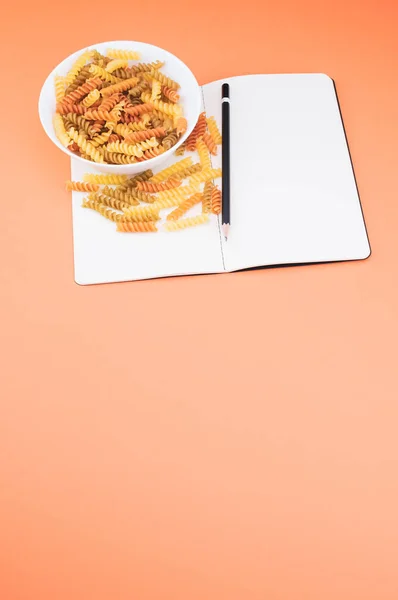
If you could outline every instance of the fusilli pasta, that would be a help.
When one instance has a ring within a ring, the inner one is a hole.
[[[155,193],[178,187],[181,185],[181,180],[176,178],[170,178],[163,183],[161,182],[157,183],[147,182],[137,182],[136,187],[137,190],[141,190],[150,193]]]
[[[166,231],[176,231],[190,227],[206,223],[209,219],[209,214],[201,214],[196,216],[177,220],[175,221],[167,221],[164,226]]]
[[[88,183],[102,184],[109,185],[117,185],[124,184],[128,180],[128,176],[120,174],[121,175],[113,174],[103,174],[87,173],[83,175],[83,180]]]
[[[127,50],[115,49],[111,49],[111,48],[107,50],[107,55],[113,59],[118,59],[126,61],[135,60],[139,60],[140,56],[139,52]]]
[[[167,220],[175,220],[179,219],[191,208],[202,201],[202,194],[196,193],[182,202],[177,208],[167,215]]]
[[[94,192],[98,191],[100,187],[99,185],[94,183],[84,182],[70,181],[70,180],[66,182],[66,190],[69,191],[90,192]]]
[[[211,212],[216,215],[220,214],[222,205],[222,201],[221,190],[216,186],[214,186],[211,193]]]

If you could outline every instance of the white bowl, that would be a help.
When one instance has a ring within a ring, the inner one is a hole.
[[[39,99],[39,116],[43,127],[46,133],[56,146],[71,157],[100,172],[130,174],[135,174],[147,169],[154,169],[171,157],[177,148],[181,145],[191,132],[197,122],[201,107],[201,96],[200,89],[195,77],[191,71],[182,61],[172,54],[158,47],[146,43],[131,41],[112,41],[94,44],[76,52],[61,62],[48,76],[42,88]],[[123,165],[99,164],[77,156],[61,144],[55,134],[52,122],[56,107],[56,103],[54,87],[54,75],[65,75],[78,57],[87,49],[96,49],[105,55],[108,48],[112,48],[138,51],[141,55],[140,62],[150,62],[158,60],[165,62],[162,72],[179,83],[181,87],[179,91],[184,111],[184,115],[188,123],[187,131],[181,136],[176,145],[159,156],[143,162]]]

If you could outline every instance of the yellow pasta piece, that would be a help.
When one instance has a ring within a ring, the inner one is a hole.
[[[86,51],[76,60],[67,74],[65,78],[65,83],[67,86],[71,85],[79,73],[81,69],[85,66],[86,62],[90,60],[94,55],[94,51]]]
[[[102,184],[107,185],[120,185],[125,183],[128,179],[128,175],[98,174],[91,173],[87,173],[83,175],[83,181],[90,183]]]
[[[208,128],[211,135],[214,141],[217,145],[221,144],[222,140],[222,137],[217,125],[216,121],[214,117],[210,117],[206,119]]]
[[[180,86],[177,82],[169,78],[158,70],[153,69],[150,73],[150,77],[151,77],[157,80],[163,85],[174,90],[178,90]]]
[[[116,84],[119,83],[123,80],[114,76],[105,70],[104,68],[94,64],[93,63],[90,67],[90,73],[91,73],[96,77],[98,77],[104,81],[112,84]]]
[[[158,81],[153,79],[152,84],[151,97],[151,101],[158,100],[161,98],[161,83]]]
[[[70,135],[66,131],[63,119],[61,115],[56,112],[53,117],[53,125],[56,136],[61,143],[64,147],[68,147],[71,142]]]
[[[119,69],[123,68],[128,67],[128,61],[123,59],[114,59],[107,64],[105,68],[107,72],[112,73],[116,70]]]
[[[107,147],[107,151],[113,153],[120,153],[125,154],[130,156],[134,156],[139,158],[143,156],[143,152],[148,149],[153,148],[159,145],[159,143],[157,139],[153,137],[146,141],[132,145],[124,142],[114,142],[108,143]]]
[[[91,144],[84,135],[79,134],[74,128],[70,128],[68,133],[71,138],[81,149],[87,155],[95,162],[100,163],[105,163],[103,156],[100,151]]]
[[[56,75],[54,79],[55,93],[56,97],[56,101],[59,102],[61,101],[65,94],[65,78],[58,75]]]
[[[124,217],[124,215],[110,208],[105,205],[95,201],[95,200],[89,198],[85,198],[82,203],[82,208],[89,208],[98,212],[106,218],[115,222],[121,221]]]
[[[198,185],[193,184],[191,185],[183,186],[163,191],[158,193],[157,196],[158,199],[161,200],[165,198],[179,198],[180,202],[184,200],[187,195],[196,193],[198,190]]]
[[[187,157],[162,170],[149,179],[150,181],[156,183],[163,181],[167,179],[171,176],[178,176],[180,172],[183,172],[186,168],[191,166],[193,162],[191,157]]]
[[[124,215],[126,221],[134,222],[143,221],[156,221],[160,219],[159,213],[159,209],[154,209],[152,204],[148,206],[142,206],[132,207],[128,209],[124,209]]]
[[[164,198],[153,202],[152,207],[157,210],[160,210],[173,207],[178,206],[181,201],[181,199],[177,197],[173,197],[175,198]]]
[[[131,134],[131,130],[130,126],[123,124],[119,123],[115,125],[113,131],[119,135],[126,137]]]
[[[140,52],[125,50],[108,48],[107,51],[107,56],[114,59],[129,60],[140,60]]]
[[[197,184],[221,177],[222,171],[220,167],[215,169],[211,169],[203,170],[200,172],[195,174],[189,178],[189,184]]]
[[[164,226],[166,231],[176,231],[190,227],[199,225],[208,222],[209,218],[209,214],[201,214],[194,217],[190,217],[173,221],[167,221]]]
[[[196,143],[197,150],[199,155],[200,162],[202,166],[203,170],[208,170],[212,168],[210,155],[209,153],[206,145],[203,141],[202,138],[199,138]]]
[[[167,103],[160,100],[151,100],[151,94],[147,92],[142,92],[141,98],[144,103],[152,103],[155,108],[168,115],[174,116],[175,115],[182,115],[183,111],[182,106],[178,104],[171,103]]]
[[[100,93],[98,89],[95,89],[90,92],[82,102],[83,106],[87,107],[87,108],[91,106],[93,104],[100,98]]]

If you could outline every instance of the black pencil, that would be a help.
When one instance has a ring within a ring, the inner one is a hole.
[[[229,84],[225,83],[222,86],[222,171],[222,229],[226,242],[228,237],[231,220],[230,217],[230,103]]]

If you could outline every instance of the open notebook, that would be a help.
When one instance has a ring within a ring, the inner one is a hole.
[[[160,231],[155,234],[126,234],[116,232],[115,225],[96,213],[81,207],[83,194],[73,192],[73,227],[76,283],[91,284],[124,281],[168,276],[227,272],[262,266],[325,262],[363,259],[369,257],[370,249],[333,80],[322,74],[284,75],[253,75],[230,78],[203,86],[203,108],[209,116],[214,115],[221,129],[221,83],[230,83],[231,139],[231,227],[227,243],[221,236],[221,217],[212,216],[208,224],[172,233]],[[72,180],[80,180],[88,169],[72,158]],[[213,167],[221,167],[221,155],[212,158]]]

